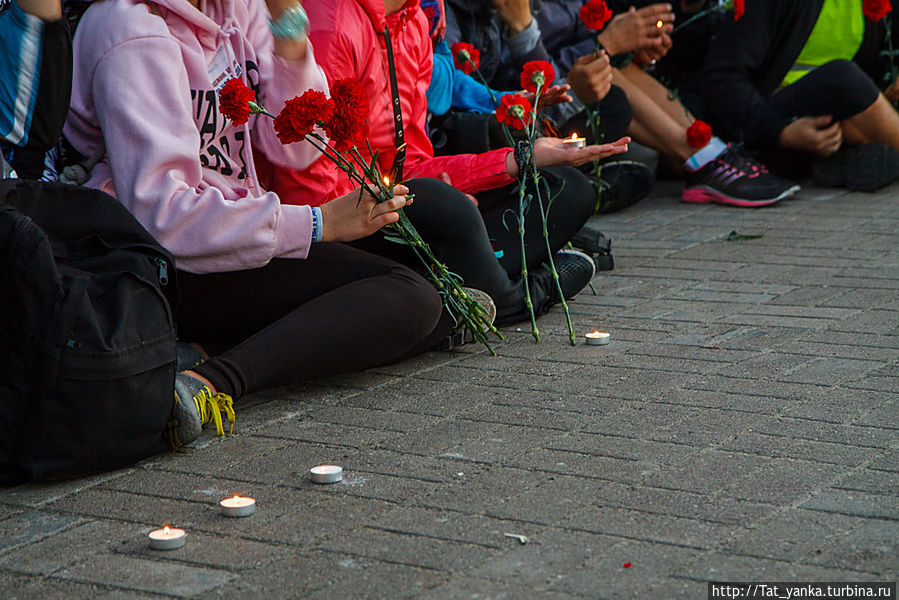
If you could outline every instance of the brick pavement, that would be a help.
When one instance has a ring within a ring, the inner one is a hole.
[[[705,598],[707,580],[830,581],[896,581],[899,565],[899,186],[871,195],[810,189],[784,205],[756,212],[677,203],[676,187],[665,187],[635,209],[597,221],[613,241],[617,268],[594,279],[600,295],[580,294],[570,307],[577,331],[609,330],[614,340],[609,347],[566,346],[562,315],[556,310],[539,322],[545,340],[536,346],[526,332],[510,327],[495,359],[475,347],[424,356],[393,367],[258,394],[238,408],[238,433],[220,440],[207,433],[195,447],[146,461],[132,469],[63,483],[0,490],[0,587],[5,598],[296,597],[319,598]],[[146,549],[145,533],[166,522],[189,530],[187,547],[164,554]],[[219,499],[236,492],[258,498],[259,511],[248,519],[225,520],[214,510]],[[344,465],[347,477],[341,485],[317,486],[305,480],[306,469],[324,461]],[[729,242],[723,239],[732,230],[764,238]]]

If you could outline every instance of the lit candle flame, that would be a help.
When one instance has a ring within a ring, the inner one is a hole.
[[[390,181],[388,177],[384,175],[383,179],[385,186],[389,186],[390,185]]]
[[[575,133],[573,133],[570,139],[573,141],[577,139],[577,134]]]
[[[167,526],[164,526],[163,530],[164,534],[168,534],[170,530],[171,529]]]
[[[598,330],[594,330],[592,333],[592,335],[601,335],[599,334],[603,333]]]
[[[239,495],[235,494],[235,496],[231,499],[235,500],[239,500],[241,497]]]
[[[660,29],[663,27],[663,22],[662,20],[658,20],[656,24],[657,28]]]

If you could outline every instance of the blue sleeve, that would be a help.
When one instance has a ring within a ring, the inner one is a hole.
[[[0,14],[0,137],[11,144],[23,146],[27,143],[35,106],[37,99],[41,67],[43,23],[40,19],[26,13],[13,0]]]
[[[496,105],[492,97],[498,102],[504,93],[491,90],[473,77],[462,72],[455,68],[451,52],[446,42],[440,42],[434,49],[432,78],[426,94],[429,112],[439,116],[445,113],[451,108],[460,111],[480,113],[491,113],[495,111]]]
[[[455,70],[451,53],[445,42],[441,42],[435,46],[433,57],[433,69],[430,83],[426,93],[428,111],[436,115],[445,114],[450,108],[453,99],[454,87],[454,79],[456,75],[463,75]]]
[[[493,113],[501,97],[507,93],[492,90],[471,76],[456,70],[452,101],[452,107],[457,110],[478,113]]]

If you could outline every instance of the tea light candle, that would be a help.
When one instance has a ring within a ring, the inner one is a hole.
[[[256,504],[255,498],[243,497],[236,495],[232,497],[220,500],[221,512],[224,516],[231,517],[243,517],[251,515],[255,512]]]
[[[610,338],[610,333],[601,332],[597,330],[586,334],[585,336],[587,345],[605,345],[609,344]]]
[[[586,139],[578,136],[574,132],[570,138],[565,139],[563,143],[571,147],[576,148],[582,148],[586,146]]]
[[[163,528],[150,532],[149,537],[149,542],[150,548],[157,550],[172,550],[184,546],[186,539],[186,532],[182,529],[165,526]]]
[[[336,465],[320,465],[310,469],[310,477],[313,482],[323,484],[327,484],[340,482],[343,477],[343,471],[341,467]]]

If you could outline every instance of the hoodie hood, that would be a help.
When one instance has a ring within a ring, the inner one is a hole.
[[[357,0],[358,4],[364,9],[376,31],[382,32],[389,19],[392,21],[394,17],[419,6],[419,0],[406,0],[401,9],[389,17],[387,16],[383,0]]]
[[[184,22],[204,47],[213,48],[217,46],[219,36],[233,28],[234,22],[234,0],[200,0],[203,10],[198,10],[187,0],[145,0],[151,11],[158,14],[169,23],[174,17]]]

